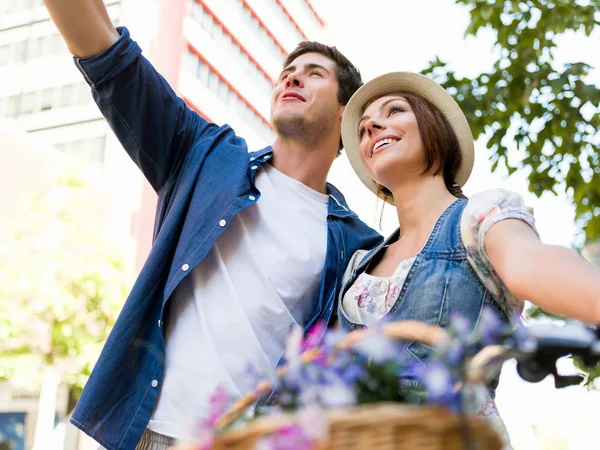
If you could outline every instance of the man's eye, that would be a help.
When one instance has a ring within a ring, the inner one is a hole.
[[[359,139],[363,139],[361,138],[363,137],[365,133],[365,129],[364,127],[360,127],[358,131],[358,135]]]
[[[316,75],[320,77],[324,77],[323,76],[320,72],[316,71],[311,71],[309,75],[312,76],[312,75]]]

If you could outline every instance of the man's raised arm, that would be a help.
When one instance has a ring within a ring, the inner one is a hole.
[[[102,0],[44,0],[52,18],[74,56],[76,64],[90,86],[95,101],[123,147],[134,161],[157,192],[172,176],[176,176],[181,163],[195,143],[218,129],[216,125],[205,120],[189,108],[143,55],[141,49],[130,36],[126,28],[114,29]],[[209,150],[210,146],[198,147],[196,151]]]
[[[76,57],[87,58],[97,55],[108,48],[119,38],[119,34],[111,22],[106,8],[102,0],[43,0],[53,20],[66,43],[70,52]]]

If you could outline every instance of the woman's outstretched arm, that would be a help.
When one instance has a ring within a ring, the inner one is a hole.
[[[490,261],[496,272],[513,295],[526,299],[548,311],[591,324],[600,324],[600,270],[594,267],[572,250],[559,246],[543,244],[533,229],[526,223],[520,220],[510,219],[500,221],[492,226],[485,236],[485,249]]]

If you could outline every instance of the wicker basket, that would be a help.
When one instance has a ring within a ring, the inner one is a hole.
[[[357,450],[361,449],[384,450],[464,450],[499,450],[503,447],[502,439],[487,421],[475,416],[464,418],[444,408],[433,406],[411,405],[396,403],[378,403],[360,405],[350,408],[326,411],[329,428],[328,438],[316,444],[315,450]],[[264,416],[219,435],[213,447],[214,450],[252,450],[258,440],[275,432],[282,427],[293,425],[296,417],[292,414],[280,416]],[[446,333],[440,328],[413,321],[389,323],[383,327],[383,332],[391,338],[414,340],[433,345],[447,339]],[[241,416],[245,410],[264,394],[272,390],[268,383],[264,382],[253,391],[233,406],[220,420],[219,427],[224,428]],[[498,353],[490,347],[476,358],[477,362],[473,367],[469,379],[475,381],[483,364]],[[361,330],[350,333],[339,347],[347,349],[371,330]],[[319,350],[314,350],[305,354],[303,360],[308,361],[314,359]],[[193,445],[180,445],[171,450],[197,450]]]

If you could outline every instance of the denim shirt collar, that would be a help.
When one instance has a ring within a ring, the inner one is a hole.
[[[341,219],[356,215],[350,209],[342,193],[333,185],[329,183],[326,183],[326,189],[329,196],[328,209],[328,217],[335,217],[333,218]],[[258,164],[260,166],[272,158],[274,153],[271,146],[268,146],[258,151],[252,152],[249,153],[248,165]]]

